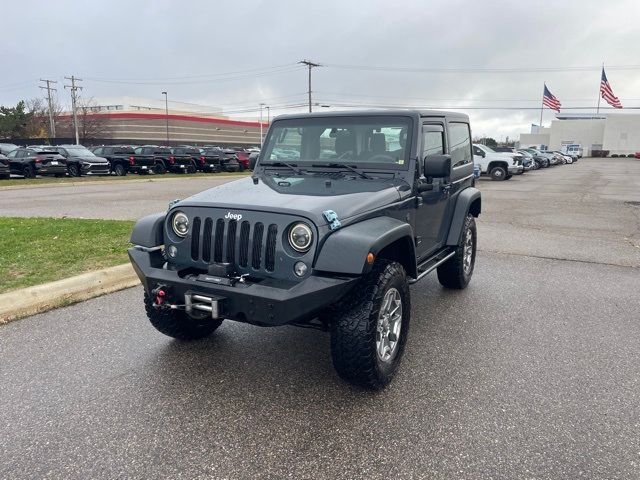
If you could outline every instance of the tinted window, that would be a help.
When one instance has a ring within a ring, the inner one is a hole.
[[[432,124],[427,124],[423,126],[423,157],[434,155],[440,155],[444,153],[444,129],[442,125]]]
[[[17,156],[18,150],[11,150],[6,156],[10,158],[15,158]]]
[[[449,150],[452,160],[452,166],[455,167],[469,163],[472,161],[470,132],[468,124],[465,123],[449,122],[449,139],[450,145]]]
[[[103,149],[102,147],[98,147],[93,150],[93,153],[97,155],[102,155],[103,153]]]

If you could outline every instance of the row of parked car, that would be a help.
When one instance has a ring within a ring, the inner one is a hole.
[[[3,143],[0,147],[0,178],[7,178],[12,174],[30,178],[40,175],[48,175],[60,177],[67,175],[77,177],[84,175],[111,175],[123,176],[129,173],[149,174],[209,172],[209,173],[228,172],[241,172],[249,168],[249,157],[260,153],[258,148],[244,149],[225,148],[213,145],[201,147],[186,145],[171,147],[152,145],[135,146],[129,145],[106,145],[87,148],[81,145],[32,145],[25,147]]]
[[[506,146],[493,148],[480,144],[473,144],[473,151],[475,172],[476,176],[487,175],[493,180],[508,180],[515,175],[519,175],[531,170],[535,170],[563,164],[572,164],[578,161],[581,155],[548,150],[542,151],[532,147],[518,149]]]

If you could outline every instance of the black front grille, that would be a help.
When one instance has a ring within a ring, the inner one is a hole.
[[[230,263],[243,268],[251,268],[255,270],[265,270],[271,272],[275,271],[278,227],[274,224],[264,225],[261,221],[253,224],[247,221],[239,222],[235,220],[231,220],[194,217],[192,225],[191,254],[193,260],[207,263]]]

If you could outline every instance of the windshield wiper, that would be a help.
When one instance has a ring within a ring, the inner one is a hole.
[[[347,169],[363,178],[368,179],[372,179],[372,177],[371,177],[363,172],[362,172],[351,166],[346,164],[336,163],[329,163],[327,164],[316,164],[311,166],[316,167],[340,168]]]
[[[303,174],[304,172],[300,169],[293,165],[286,162],[281,161],[277,161],[275,162],[261,162],[260,161],[259,166],[284,166],[289,168],[297,174]]]

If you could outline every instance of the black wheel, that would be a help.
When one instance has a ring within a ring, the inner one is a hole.
[[[192,163],[187,167],[186,172],[186,173],[190,174],[194,174],[197,172],[197,168],[196,168],[195,164]]]
[[[438,279],[442,286],[452,289],[464,289],[468,284],[472,276],[475,264],[477,236],[476,226],[474,217],[469,214],[465,221],[460,241],[458,245],[455,249],[455,254],[446,262],[437,268],[437,273]]]
[[[508,174],[505,178],[505,180],[508,180],[514,176],[512,174]]]
[[[157,174],[165,174],[167,170],[164,164],[165,163],[159,162],[154,165],[154,172]]]
[[[221,325],[222,320],[214,320],[210,318],[194,319],[181,310],[161,309],[154,307],[151,298],[145,290],[144,298],[145,308],[148,317],[152,325],[160,332],[170,337],[182,340],[194,340],[203,338],[209,335]]]
[[[33,166],[29,165],[25,165],[23,169],[23,174],[24,178],[35,178],[36,176],[36,174]]]
[[[239,170],[237,171],[242,172],[246,171],[245,170],[245,167],[243,163],[239,163]]]
[[[124,165],[117,163],[113,168],[113,172],[114,172],[116,176],[125,176],[127,173],[125,168]]]
[[[504,180],[507,175],[507,171],[504,167],[496,166],[491,169],[490,174],[492,180],[497,181]]]
[[[390,382],[400,363],[408,334],[410,319],[410,295],[405,270],[399,263],[386,260],[378,260],[370,273],[364,276],[359,284],[332,310],[333,318],[331,322],[331,348],[333,364],[340,377],[349,383],[366,388],[376,390],[383,388]]]
[[[76,164],[68,164],[67,169],[69,176],[74,177],[79,177],[80,175],[80,169],[78,165]]]

